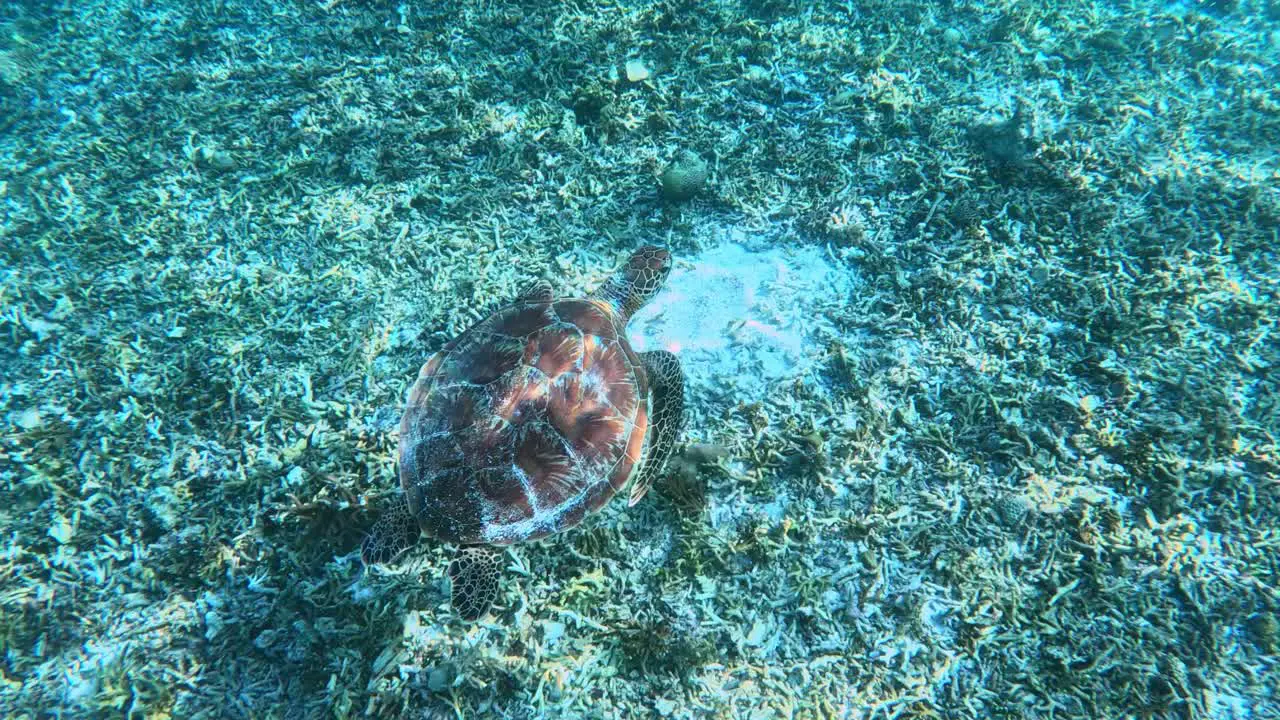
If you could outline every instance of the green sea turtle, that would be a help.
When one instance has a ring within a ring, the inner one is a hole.
[[[458,547],[448,567],[454,609],[467,621],[484,616],[497,594],[503,545],[543,538],[576,525],[627,486],[632,506],[643,497],[673,450],[683,414],[683,378],[677,358],[667,351],[635,353],[624,335],[628,319],[660,289],[671,268],[671,254],[659,247],[642,247],[599,288],[584,298],[556,297],[547,281],[536,282],[514,302],[487,316],[447,344],[424,364],[409,394],[400,429],[399,450],[401,497],[379,520],[361,548],[364,563],[389,562],[416,543],[422,532]]]

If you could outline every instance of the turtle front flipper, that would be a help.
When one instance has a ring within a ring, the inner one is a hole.
[[[385,563],[391,561],[417,543],[421,531],[417,521],[410,509],[406,499],[401,493],[394,502],[380,517],[362,544],[361,557],[364,564]]]
[[[451,581],[451,604],[462,620],[471,621],[479,619],[487,613],[497,596],[501,566],[502,549],[490,546],[466,546],[458,549],[448,567],[448,575]]]
[[[678,439],[682,423],[684,406],[683,377],[679,362],[675,355],[666,351],[654,351],[639,354],[645,369],[652,398],[650,410],[649,445],[644,463],[633,483],[628,506],[635,505],[647,492],[670,456]]]

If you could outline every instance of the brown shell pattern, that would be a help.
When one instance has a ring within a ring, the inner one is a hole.
[[[410,394],[400,431],[400,481],[424,530],[448,542],[504,544],[540,538],[574,525],[609,501],[641,464],[648,421],[647,392],[644,370],[606,305],[592,300],[517,303],[481,321],[449,344],[423,368]]]

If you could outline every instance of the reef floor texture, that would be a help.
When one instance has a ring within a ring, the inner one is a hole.
[[[1007,718],[1280,718],[1280,404],[1280,6],[1275,2],[914,1],[300,2],[95,0],[4,3],[0,15],[0,710],[4,718]],[[464,624],[449,608],[446,548],[426,542],[397,565],[363,567],[359,542],[396,491],[397,423],[417,368],[447,340],[539,276],[569,295],[588,291],[639,244],[666,245],[677,260],[666,288],[630,325],[635,347],[676,349],[688,374],[685,438],[656,488],[633,509],[620,500],[572,531],[506,553],[507,577],[493,614]]]

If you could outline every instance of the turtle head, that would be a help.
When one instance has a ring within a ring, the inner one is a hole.
[[[671,269],[672,261],[670,253],[664,248],[653,246],[644,246],[634,252],[592,296],[613,306],[623,320],[627,320],[661,288]]]

